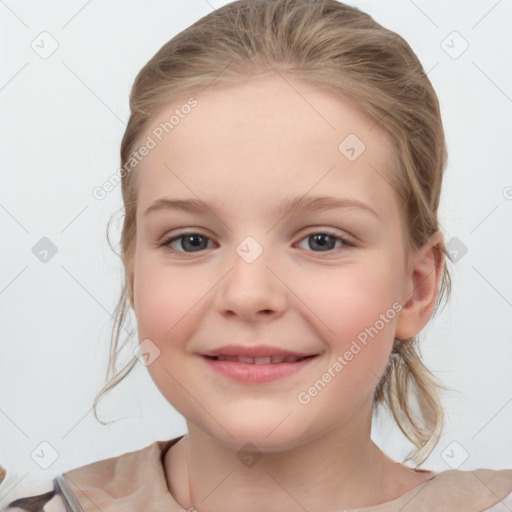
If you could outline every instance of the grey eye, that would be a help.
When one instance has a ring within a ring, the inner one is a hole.
[[[332,235],[328,233],[316,233],[308,235],[302,239],[308,241],[308,247],[301,247],[316,252],[325,252],[334,249],[336,242],[345,242],[342,238]]]

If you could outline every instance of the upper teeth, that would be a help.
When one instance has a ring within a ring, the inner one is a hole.
[[[253,364],[265,364],[287,362],[294,362],[299,360],[304,357],[295,357],[289,356],[287,357],[283,356],[261,357],[251,358],[253,357],[239,356],[224,356],[220,355],[215,357],[218,360],[236,361],[244,363]]]

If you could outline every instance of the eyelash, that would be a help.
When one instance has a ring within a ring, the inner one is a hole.
[[[190,253],[174,249],[169,245],[173,242],[187,235],[198,235],[209,240],[212,239],[196,231],[183,231],[167,238],[161,243],[155,244],[162,248],[169,253],[178,253],[192,255],[201,251],[190,252]],[[355,247],[356,245],[347,239],[328,229],[325,229],[320,231],[315,231],[308,233],[299,240],[301,241],[311,236],[319,234],[326,235],[338,241],[342,242],[342,246],[337,249],[349,249]],[[331,250],[318,252],[319,255],[323,252],[332,253],[336,250],[331,248]],[[310,251],[313,252],[317,251]]]

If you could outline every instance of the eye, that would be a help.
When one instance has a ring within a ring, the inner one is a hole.
[[[178,252],[189,254],[203,250],[207,248],[208,242],[212,239],[200,233],[191,231],[179,233],[167,238],[161,243],[155,244],[164,248],[167,252],[174,253]],[[314,232],[307,235],[300,240],[309,240],[307,249],[316,252],[331,252],[335,248],[336,242],[341,242],[343,248],[355,247],[355,245],[345,238],[328,230],[322,230],[324,231]],[[179,241],[178,248],[172,245]]]
[[[313,250],[313,252],[328,252],[333,250],[336,242],[341,242],[345,248],[354,247],[354,244],[345,238],[327,230],[311,233],[309,234],[300,241],[305,240],[309,241],[307,249]],[[321,249],[318,251],[314,250],[316,249]]]
[[[167,252],[180,252],[191,253],[200,251],[206,248],[205,241],[211,240],[207,237],[197,232],[182,232],[166,239],[161,243],[156,245],[160,247],[164,247]],[[182,250],[177,249],[172,246],[174,243],[181,240],[181,243],[178,244]],[[189,251],[186,249],[192,249]]]

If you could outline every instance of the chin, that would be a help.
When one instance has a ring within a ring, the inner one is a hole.
[[[246,451],[260,453],[278,453],[292,449],[301,444],[295,439],[284,438],[281,436],[267,436],[268,432],[262,433],[256,433],[251,431],[246,433],[242,432],[233,438],[228,437],[228,439],[224,436],[223,440],[218,440],[226,447],[238,453],[243,450]]]
[[[228,432],[216,425],[213,432],[209,428],[208,430],[211,436],[222,445],[238,453],[244,447],[250,451],[265,453],[277,453],[292,449],[302,444],[308,440],[310,436],[301,430],[299,426],[291,423],[284,429],[284,424],[287,420],[283,424],[279,425],[280,420],[276,421],[275,416],[264,421],[260,418],[244,418],[249,421],[239,421],[235,423],[222,422]]]

